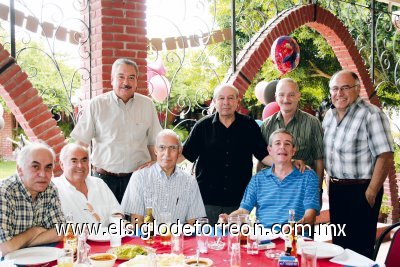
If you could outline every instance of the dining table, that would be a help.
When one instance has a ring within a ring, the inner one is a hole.
[[[273,267],[277,266],[277,260],[268,258],[265,254],[265,250],[259,250],[259,253],[255,255],[248,255],[246,248],[241,248],[241,266],[244,267],[266,267],[270,266]],[[145,242],[142,238],[135,236],[127,236],[122,238],[122,244],[126,244],[139,245],[155,249],[157,254],[170,253],[171,248],[170,245],[162,245],[160,239],[157,235],[154,239],[154,244],[150,245]],[[213,262],[213,266],[220,267],[230,266],[230,257],[227,250],[227,246],[222,250],[213,250],[209,248],[207,253],[202,254],[199,256],[211,259]],[[184,255],[187,257],[195,257],[197,245],[196,238],[195,236],[185,236],[184,241]],[[91,247],[90,254],[106,252],[110,249],[110,242],[100,242],[87,240],[87,242]],[[329,259],[317,259],[317,267],[336,267],[343,266],[329,261]],[[276,250],[284,250],[284,241],[279,238],[272,241],[276,244]],[[114,266],[118,266],[125,261],[121,260],[117,260]],[[222,242],[227,243],[227,236],[222,237]],[[301,267],[301,256],[298,256],[299,267]],[[56,247],[62,248],[63,245],[61,241]]]

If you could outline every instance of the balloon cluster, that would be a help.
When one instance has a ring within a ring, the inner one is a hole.
[[[158,102],[163,102],[169,94],[171,85],[168,79],[164,75],[166,74],[166,70],[160,57],[158,57],[156,61],[148,63],[147,68],[148,89],[152,98]]]
[[[4,110],[1,104],[0,105],[0,130],[1,130],[3,129],[5,125],[5,120],[4,122],[3,116]]]
[[[292,38],[288,36],[279,36],[274,42],[271,48],[271,56],[272,60],[276,67],[281,73],[283,75],[291,71],[297,67],[299,63],[300,59],[300,50],[298,45],[296,41]]]
[[[278,80],[274,80],[270,82],[263,81],[259,82],[255,87],[255,94],[257,99],[262,103],[266,105],[264,108],[262,115],[262,119],[264,120],[270,116],[271,116],[280,110],[279,106],[278,105],[275,101],[275,97],[276,87]]]

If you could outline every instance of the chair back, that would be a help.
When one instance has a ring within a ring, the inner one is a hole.
[[[387,254],[385,262],[386,267],[399,267],[400,265],[400,227],[394,234]],[[393,229],[399,226],[400,226],[400,222],[398,222],[394,224],[385,229],[379,237],[376,242],[375,245],[374,253],[372,259],[375,260],[379,251],[379,249],[386,235]]]
[[[389,248],[387,256],[385,262],[386,267],[399,267],[400,265],[400,227],[394,234]]]

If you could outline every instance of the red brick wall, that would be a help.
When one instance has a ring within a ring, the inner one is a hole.
[[[12,115],[11,113],[4,112],[3,116],[4,122],[5,122],[4,127],[0,132],[0,159],[11,160],[13,159],[13,156],[12,143],[6,139],[8,138],[12,138],[12,132],[14,125]]]
[[[146,73],[147,42],[146,35],[146,12],[145,0],[128,0],[124,1],[104,0],[91,0],[92,34],[91,33],[92,43],[92,97],[111,90],[111,67],[113,62],[120,57],[126,57],[135,60],[139,67],[140,74],[138,85],[138,92],[147,94]],[[89,97],[89,81],[83,85],[84,94],[87,100]],[[82,63],[85,67],[89,67],[89,59]]]
[[[35,89],[27,78],[28,77],[14,61],[4,47],[0,45],[0,95],[5,100],[8,107],[14,115],[16,119],[24,130],[29,140],[36,140],[40,139],[44,141],[54,149],[58,155],[63,145],[64,137],[52,116],[52,115],[47,106],[43,102],[42,98],[38,95],[38,91]],[[55,170],[55,173],[59,173],[60,169],[57,163]]]

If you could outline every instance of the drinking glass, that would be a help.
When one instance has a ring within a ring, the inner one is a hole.
[[[197,230],[196,237],[197,247],[201,254],[202,253],[208,253],[208,237],[211,231],[211,227],[207,218],[199,218],[197,219],[196,219],[198,224],[202,226],[195,230]]]
[[[184,234],[182,233],[180,234],[171,234],[171,254],[176,254],[178,255],[183,254],[184,248]]]
[[[168,212],[164,211],[166,212],[161,212],[159,217],[160,217],[159,227],[161,244],[166,245],[172,244],[171,243],[171,232],[170,230],[172,218],[171,220],[171,212]]]
[[[240,245],[243,247],[247,247],[247,236],[249,233],[250,224],[249,215],[247,214],[241,214],[239,215],[240,225],[241,223],[240,232]]]
[[[240,231],[240,227],[241,223],[239,216],[235,215],[233,215],[228,217],[228,253],[231,254],[232,248],[233,245],[237,243],[238,243],[240,247],[240,233],[236,234],[232,234],[232,228],[234,228],[236,233],[236,230]]]
[[[316,267],[317,257],[316,253],[317,251],[317,247],[313,246],[303,246],[302,249],[301,266],[304,267]]]
[[[57,266],[60,267],[73,267],[73,251],[70,249],[63,249],[59,252],[57,260]]]
[[[117,247],[121,246],[121,222],[122,219],[120,215],[114,214],[112,214],[109,218],[109,222],[114,225],[112,228],[112,229],[109,234],[110,234],[110,247]]]

